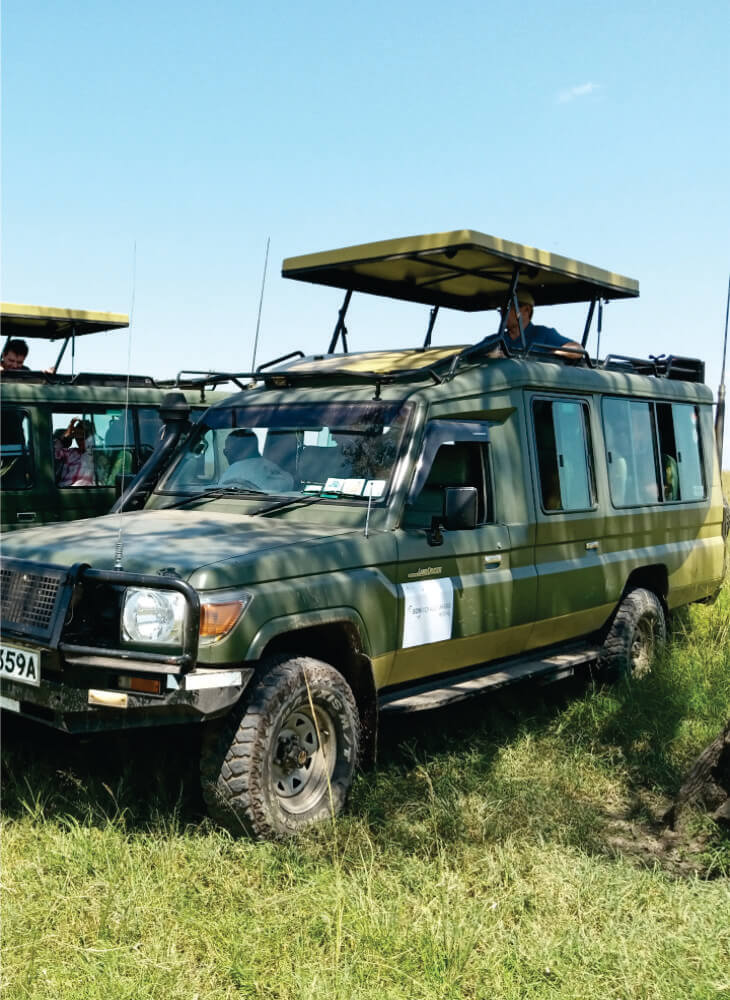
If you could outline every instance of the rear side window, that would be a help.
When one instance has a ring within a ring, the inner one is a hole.
[[[595,482],[588,405],[582,401],[549,399],[534,399],[533,404],[533,417],[542,508],[548,512],[566,512],[592,509],[596,502]]]
[[[681,403],[656,403],[638,400],[607,398],[603,400],[603,416],[609,484],[612,502],[617,508],[659,503],[701,500],[707,495],[697,406]]]
[[[5,490],[19,490],[32,488],[34,482],[30,419],[28,412],[15,407],[3,407],[0,423],[0,489]]]
[[[102,410],[54,412],[52,416],[53,435],[52,446],[56,486],[79,488],[114,486],[119,475],[136,473],[152,450],[155,436],[159,431],[159,416],[155,410],[143,408],[138,415],[135,408],[114,407]],[[139,424],[145,428],[145,438],[151,443],[140,448],[135,424],[139,415]]]
[[[699,430],[699,408],[690,404],[669,404],[661,403],[656,405],[657,424],[663,496],[664,501],[688,501],[704,499],[706,495],[706,487],[703,472],[703,460]]]

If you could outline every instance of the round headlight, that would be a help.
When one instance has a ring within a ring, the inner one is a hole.
[[[126,591],[122,617],[122,628],[123,638],[128,641],[169,644],[181,642],[185,603],[183,595],[175,592],[131,588]]]

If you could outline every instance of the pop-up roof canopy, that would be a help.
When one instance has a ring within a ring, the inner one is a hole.
[[[323,285],[467,311],[477,311],[501,308],[507,300],[515,272],[519,268],[518,287],[531,291],[537,306],[639,296],[639,285],[635,280],[551,253],[470,230],[461,230],[448,233],[416,236],[361,245],[285,259],[282,268],[282,276]]]
[[[130,318],[124,314],[5,303],[0,304],[0,322],[2,326],[2,334],[7,337],[32,338],[46,339],[51,341],[98,332],[128,327]]]

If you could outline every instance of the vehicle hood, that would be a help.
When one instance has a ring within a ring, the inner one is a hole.
[[[257,518],[225,513],[159,510],[150,510],[50,525],[6,535],[3,539],[3,556],[66,567],[81,562],[100,569],[114,569],[121,525],[122,566],[125,572],[152,574],[169,571],[203,589],[238,585],[247,582],[302,574],[358,561],[363,558],[354,551],[343,552],[343,536],[362,536],[351,528],[286,522],[282,519]]]

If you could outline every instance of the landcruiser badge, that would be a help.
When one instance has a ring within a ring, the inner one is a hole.
[[[438,576],[443,572],[443,568],[440,566],[438,567],[429,567],[421,568],[414,572],[408,574],[408,579],[420,579],[426,577]]]

